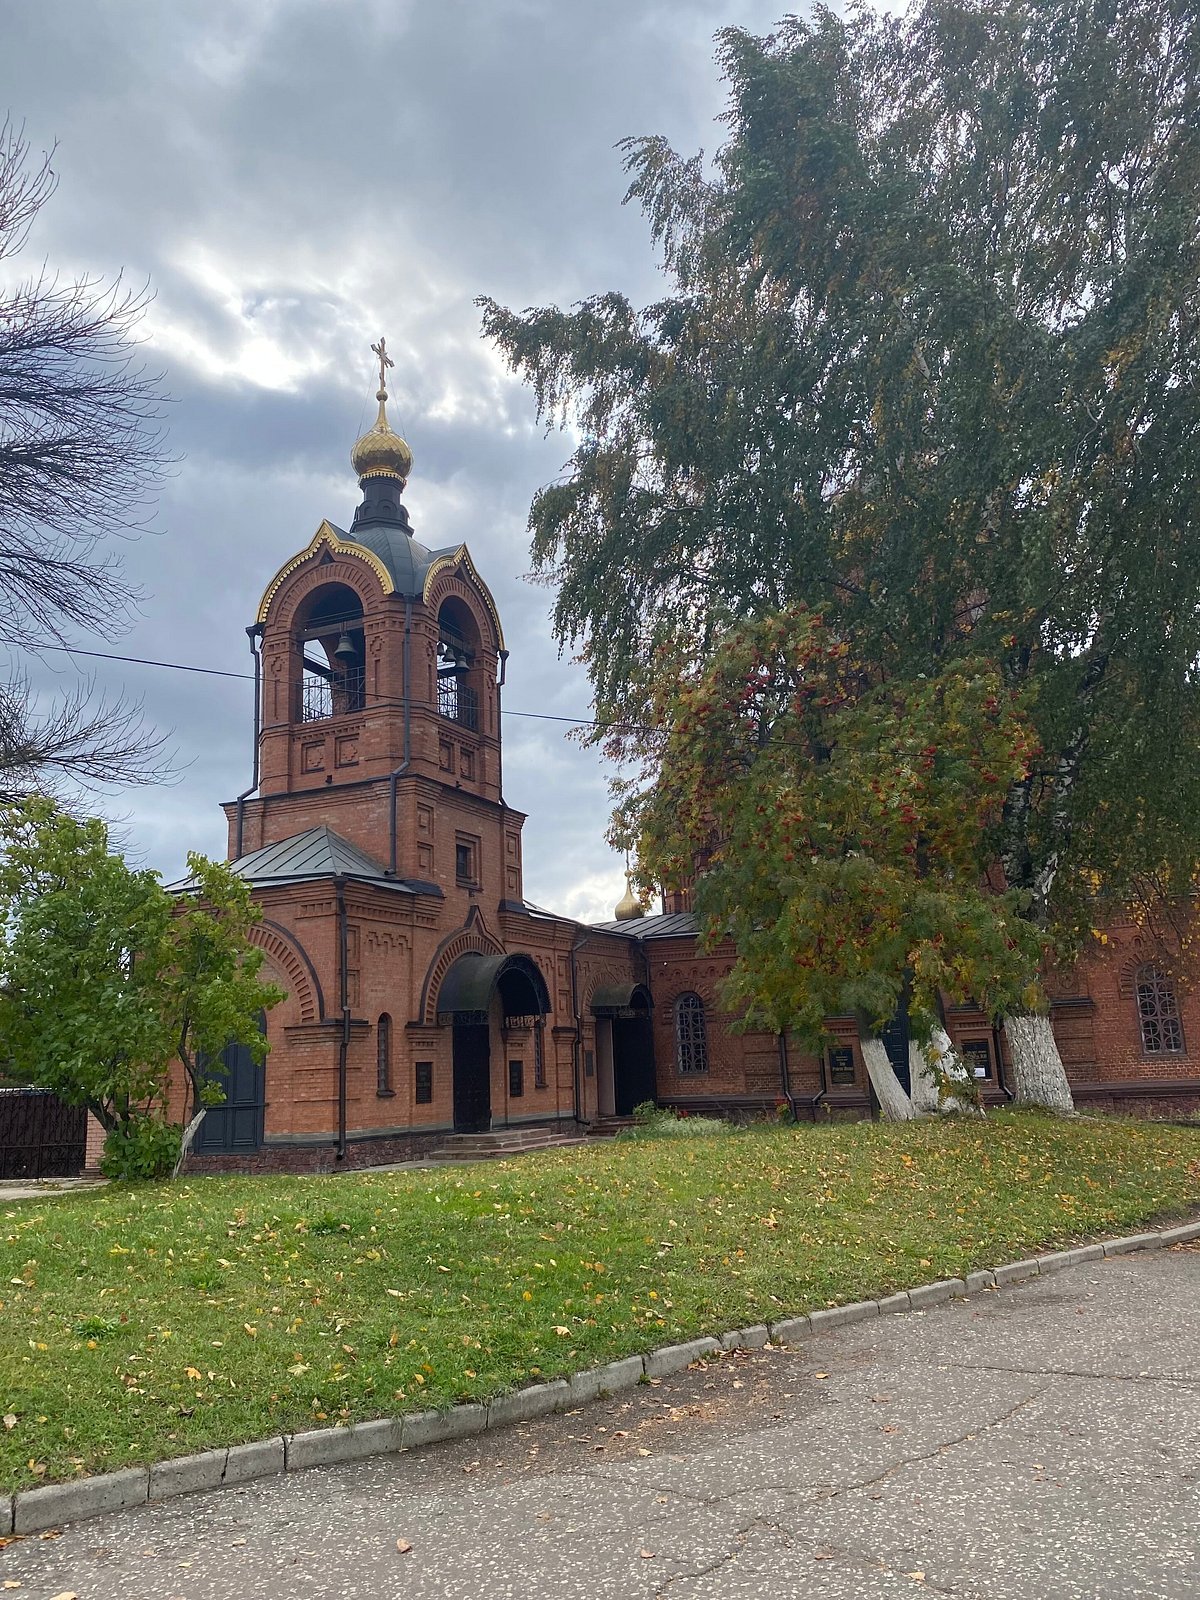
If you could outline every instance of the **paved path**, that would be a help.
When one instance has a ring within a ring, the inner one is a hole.
[[[104,1187],[107,1180],[100,1178],[71,1177],[42,1180],[0,1180],[0,1205],[23,1200],[44,1200],[59,1194],[65,1194]]]
[[[992,1600],[1194,1600],[1200,1589],[1200,1248],[1115,1258],[921,1313],[890,1316],[816,1337],[797,1350],[728,1356],[615,1400],[511,1430],[353,1466],[322,1469],[151,1506],[69,1528],[58,1538],[31,1537],[0,1550],[0,1579],[20,1581],[13,1600],[46,1600],[65,1591],[87,1600],[260,1600],[311,1596],[393,1600],[587,1597],[591,1600],[729,1600],[768,1595],[844,1600],[951,1595]]]

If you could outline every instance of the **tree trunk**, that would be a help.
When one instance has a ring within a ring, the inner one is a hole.
[[[1016,1104],[1039,1106],[1063,1114],[1073,1114],[1075,1107],[1059,1051],[1053,1033],[1048,1011],[1021,1010],[1009,1013],[1004,1019],[1004,1028],[1010,1053]]]
[[[944,1028],[935,1025],[929,1045],[925,1048],[910,1040],[909,1055],[914,1113],[919,1116],[937,1112],[945,1114],[961,1113],[984,1114],[974,1083]],[[961,1092],[956,1094],[939,1081],[939,1075],[947,1078],[954,1084],[962,1084]]]
[[[924,1050],[917,1041],[909,1039],[909,1063],[912,1107],[914,1116],[919,1117],[930,1115],[939,1110],[939,1091]]]
[[[959,1093],[947,1093],[941,1102],[940,1109],[947,1112],[962,1112],[984,1115],[976,1082],[954,1048],[949,1036],[941,1026],[935,1026],[932,1037],[932,1046],[938,1053],[939,1065],[947,1077],[962,1087]]]
[[[207,1112],[208,1107],[201,1105],[189,1122],[183,1132],[180,1153],[171,1174],[172,1181],[178,1177],[194,1140],[196,1134]]]
[[[898,1080],[882,1040],[878,1036],[862,1035],[859,1040],[862,1056],[884,1120],[894,1122],[912,1120],[914,1116],[913,1104]]]

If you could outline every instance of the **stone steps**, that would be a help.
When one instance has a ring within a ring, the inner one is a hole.
[[[622,1117],[616,1116],[607,1116],[599,1118],[589,1126],[587,1134],[588,1138],[610,1138],[635,1126],[635,1119],[631,1116]]]
[[[565,1133],[556,1128],[510,1128],[480,1133],[451,1135],[426,1158],[433,1161],[471,1161],[510,1157],[527,1151],[585,1143],[583,1135]]]

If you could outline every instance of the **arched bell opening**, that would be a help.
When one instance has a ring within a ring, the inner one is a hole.
[[[646,985],[629,983],[602,986],[595,991],[592,1003],[596,1042],[597,1106],[600,1117],[628,1117],[637,1105],[656,1100],[657,1088],[653,1043],[652,1000]]]
[[[295,721],[299,722],[318,721],[364,710],[366,694],[366,655],[362,600],[353,588],[343,583],[331,583],[315,591],[299,610],[294,627],[294,641],[300,664]]]
[[[437,705],[439,715],[473,732],[479,731],[483,694],[480,629],[469,608],[460,600],[450,597],[439,608],[436,677]]]

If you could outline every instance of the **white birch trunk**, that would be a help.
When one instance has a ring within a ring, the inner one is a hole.
[[[914,1040],[909,1040],[909,1064],[912,1106],[915,1117],[931,1115],[939,1110],[939,1091],[923,1047]]]
[[[877,1037],[866,1036],[860,1039],[861,1053],[884,1120],[894,1122],[914,1119],[914,1111],[912,1103],[898,1080],[882,1040]]]
[[[933,1029],[932,1046],[938,1055],[939,1066],[951,1081],[961,1084],[962,1092],[958,1095],[949,1092],[941,1102],[940,1109],[946,1112],[959,1112],[983,1115],[983,1108],[980,1102],[978,1088],[969,1070],[955,1050],[947,1033],[939,1025]]]
[[[196,1134],[207,1112],[207,1106],[201,1106],[186,1126],[182,1136],[180,1153],[171,1174],[172,1181],[178,1177],[194,1140]]]
[[[1003,1021],[1011,1061],[1016,1104],[1040,1106],[1062,1114],[1073,1114],[1075,1107],[1048,1013],[1043,1012],[1021,1011],[1008,1014]]]
[[[924,1048],[911,1040],[909,1048],[910,1073],[914,1111],[917,1116],[935,1113],[952,1114],[956,1113],[983,1114],[974,1081],[943,1028],[934,1027],[929,1046]],[[943,1075],[954,1083],[962,1083],[962,1094],[956,1094],[939,1084],[937,1073]]]

